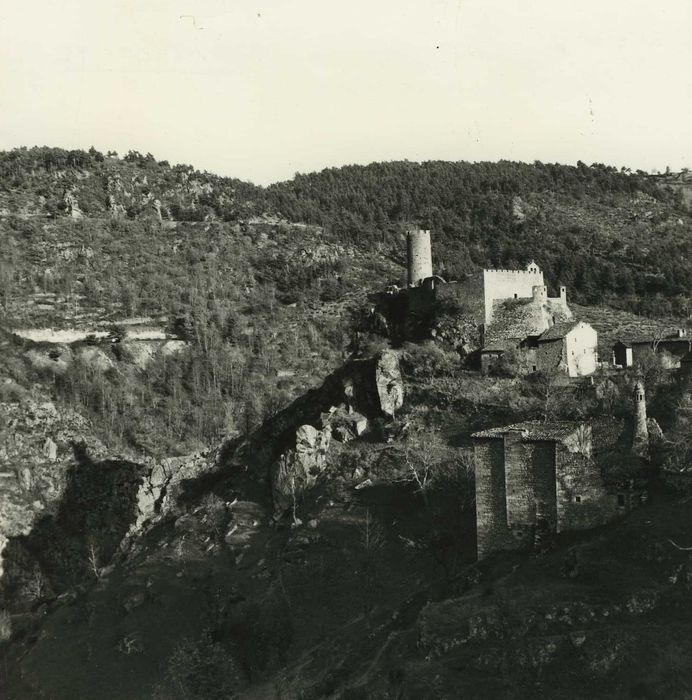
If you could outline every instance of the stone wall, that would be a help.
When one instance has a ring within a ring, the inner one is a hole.
[[[467,277],[462,280],[440,285],[436,288],[436,300],[441,307],[457,307],[463,315],[472,317],[478,325],[485,323],[485,309],[483,279],[482,274],[478,273]]]
[[[558,339],[554,340],[540,342],[536,350],[536,366],[538,371],[549,373],[556,371],[563,362],[566,367],[566,359],[564,353],[564,344],[563,339]]]
[[[591,375],[596,370],[598,358],[597,351],[597,332],[589,324],[579,323],[565,336],[565,352],[569,376],[574,377]]]
[[[595,462],[587,455],[569,450],[559,443],[556,447],[557,532],[589,529],[610,521],[634,505],[625,501],[621,507],[618,506],[618,493],[607,490],[599,469]]]
[[[557,509],[555,479],[555,442],[528,442],[525,446],[530,456],[532,467],[533,488],[535,500],[535,516],[544,519],[551,531],[557,530]]]
[[[490,439],[488,440],[475,440],[474,445],[477,527],[477,550],[479,559],[495,551],[517,549],[522,547],[522,543],[515,539],[507,523],[507,510],[505,486],[504,453],[503,441]]]
[[[522,430],[509,430],[503,438],[507,522],[510,527],[516,525],[523,526],[533,524],[535,516],[535,499],[533,485],[531,455],[527,449],[530,446],[522,444]]]
[[[536,267],[531,268],[535,271],[525,270],[483,270],[483,281],[485,316],[485,324],[492,323],[493,313],[493,301],[497,299],[533,298],[533,286],[544,286],[544,279],[542,271]]]

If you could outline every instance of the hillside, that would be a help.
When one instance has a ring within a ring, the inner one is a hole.
[[[73,308],[116,305],[127,314],[154,314],[188,305],[181,282],[191,277],[207,292],[226,299],[215,277],[233,278],[235,287],[263,285],[285,303],[302,297],[335,298],[380,274],[382,283],[402,277],[386,263],[403,264],[402,226],[410,222],[434,230],[436,266],[442,274],[454,279],[477,267],[518,267],[535,258],[542,266],[551,285],[566,283],[575,302],[594,304],[609,303],[638,313],[686,315],[692,278],[691,216],[678,180],[622,171],[606,166],[499,163],[402,162],[343,167],[305,175],[263,189],[237,180],[216,176],[133,152],[122,158],[90,152],[37,148],[0,153],[0,212],[1,218],[0,297],[5,315],[17,314],[18,304],[34,294],[71,296]],[[300,253],[311,241],[355,248],[376,266],[371,270],[336,249],[305,269],[290,260],[291,253]],[[47,308],[60,302],[49,296],[32,298],[46,320],[61,310]],[[261,248],[262,233],[277,241],[287,260]]]
[[[480,266],[520,266],[535,257],[551,285],[567,283],[570,300],[600,307],[608,318],[608,306],[666,319],[667,326],[688,315],[692,262],[690,213],[678,195],[656,178],[602,166],[499,163],[389,163],[331,169],[263,188],[130,152],[124,156],[38,147],[0,153],[0,325],[13,328],[75,330],[103,335],[143,318],[161,337],[189,342],[189,351],[161,356],[155,344],[129,343],[125,351],[93,366],[70,359],[92,354],[49,343],[34,348],[29,368],[15,367],[14,379],[49,382],[63,399],[94,417],[107,443],[150,453],[188,452],[231,432],[249,429],[337,366],[351,345],[368,294],[404,280],[405,245],[404,222],[416,222],[434,229],[434,265],[450,280]],[[135,368],[118,360],[135,356]]]
[[[655,481],[649,503],[620,522],[580,536],[556,537],[531,556],[512,554],[477,563],[472,432],[526,420],[629,421],[635,373],[607,368],[568,385],[543,374],[483,376],[463,366],[453,344],[431,339],[392,347],[372,306],[371,294],[404,280],[405,226],[410,221],[433,228],[436,269],[450,280],[480,266],[518,266],[536,258],[551,285],[565,281],[574,314],[598,328],[602,358],[618,334],[660,330],[688,323],[692,219],[684,201],[660,179],[600,166],[440,163],[390,163],[328,170],[264,188],[157,161],[148,154],[111,155],[44,148],[0,153],[0,547],[3,551],[0,596],[0,695],[9,698],[188,700],[246,698],[367,698],[540,697],[551,687],[554,697],[680,697],[689,683],[689,510],[684,496]],[[648,410],[667,436],[653,451],[654,465],[674,468],[681,482],[689,481],[690,385],[651,356],[645,367]]]
[[[568,402],[548,409],[544,385],[508,378],[487,379],[460,370],[453,356],[432,345],[409,345],[399,353],[403,375],[389,371],[374,405],[368,361],[351,362],[242,440],[228,440],[201,455],[150,464],[105,455],[93,441],[69,455],[74,433],[89,428],[66,414],[54,433],[55,410],[45,406],[17,424],[27,445],[39,442],[30,472],[43,481],[51,472],[52,500],[43,493],[33,528],[13,531],[4,554],[3,601],[13,614],[0,620],[13,634],[11,644],[0,645],[5,696],[10,699],[100,697],[116,700],[204,700],[228,698],[456,698],[461,693],[483,698],[551,696],[561,698],[681,698],[689,682],[689,551],[691,526],[688,499],[655,487],[650,503],[625,519],[594,532],[559,537],[532,555],[506,554],[475,563],[473,474],[468,448],[469,432],[485,427],[572,409]],[[575,387],[595,419],[628,409],[628,376]],[[296,447],[277,463],[316,472],[313,484],[277,518],[276,455],[293,443]],[[321,453],[306,441],[298,453],[295,429],[309,419],[336,430],[367,419],[364,436],[333,439]],[[15,418],[39,399],[25,396],[4,408]],[[35,511],[33,492],[17,488],[16,507]],[[651,392],[675,402],[677,390],[669,378]],[[47,433],[56,437],[56,458],[39,450]],[[342,401],[355,403],[356,411],[345,411]],[[163,471],[174,478],[157,481]]]
[[[576,301],[592,304],[611,303],[646,315],[664,310],[686,314],[690,285],[690,211],[678,189],[666,187],[668,182],[598,164],[570,166],[544,164],[496,163],[402,162],[354,166],[297,176],[294,180],[268,188],[279,209],[289,217],[333,227],[362,242],[375,235],[385,240],[397,221],[414,221],[434,231],[436,264],[440,273],[453,279],[477,267],[521,268],[532,258],[540,262],[550,284],[566,283]]]

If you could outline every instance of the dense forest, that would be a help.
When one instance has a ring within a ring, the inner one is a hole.
[[[131,151],[120,159],[116,154],[44,148],[19,149],[0,154],[0,212],[5,214],[42,215],[55,219],[73,212],[88,218],[106,217],[145,222],[240,222],[266,216],[319,226],[331,240],[382,254],[402,263],[401,229],[416,224],[433,230],[436,263],[441,274],[456,278],[478,267],[516,267],[536,258],[551,284],[566,283],[574,300],[592,304],[605,303],[649,315],[664,312],[687,316],[692,275],[692,220],[681,189],[661,185],[660,178],[600,164],[571,166],[539,163],[395,162],[327,169],[263,188],[235,179],[221,177]],[[123,237],[135,227],[125,225]]]
[[[437,264],[441,272],[455,278],[477,267],[515,268],[532,259],[539,261],[552,285],[567,284],[574,299],[591,304],[606,302],[648,314],[665,311],[686,315],[692,276],[692,243],[690,214],[680,191],[661,186],[644,172],[630,172],[599,164],[570,166],[536,163],[532,165],[502,161],[497,163],[405,162],[343,167],[309,175],[297,175],[293,180],[269,187],[270,202],[289,218],[319,223],[357,241],[387,240],[402,222],[414,222],[433,231]]]

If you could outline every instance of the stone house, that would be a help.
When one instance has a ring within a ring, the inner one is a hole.
[[[588,323],[576,321],[559,321],[537,335],[528,324],[523,329],[528,332],[523,338],[515,331],[515,337],[494,339],[481,349],[481,371],[486,375],[494,362],[506,352],[516,350],[522,353],[524,371],[529,372],[541,371],[549,374],[560,372],[572,378],[591,375],[596,370],[598,361],[597,346],[597,332]]]
[[[555,324],[536,339],[535,348],[536,363],[535,367],[538,371],[551,372],[556,370],[565,372],[570,377],[588,376],[596,370],[598,361],[597,342],[597,332],[590,324],[580,321],[571,321]]]
[[[605,523],[635,507],[646,498],[645,489],[634,486],[634,480],[607,481],[604,475],[603,459],[611,450],[615,450],[622,434],[621,425],[613,421],[600,422],[597,428],[585,423],[529,421],[473,433],[475,468],[477,527],[477,550],[479,559],[495,551],[531,548],[542,533],[559,533],[567,531],[588,529]]]
[[[692,336],[688,336],[686,329],[677,329],[676,331],[662,338],[655,338],[651,336],[633,337],[627,337],[617,340],[612,347],[612,359],[613,365],[625,368],[630,367],[638,363],[649,349],[662,354],[669,359],[670,368],[680,367],[680,360],[692,351]]]

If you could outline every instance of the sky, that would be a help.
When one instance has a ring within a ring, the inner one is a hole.
[[[37,145],[153,153],[157,158],[264,184],[328,167],[385,160],[512,160],[574,163],[578,160],[649,170],[692,166],[692,2],[688,0],[159,0],[24,0],[4,3],[0,29],[0,149]]]

